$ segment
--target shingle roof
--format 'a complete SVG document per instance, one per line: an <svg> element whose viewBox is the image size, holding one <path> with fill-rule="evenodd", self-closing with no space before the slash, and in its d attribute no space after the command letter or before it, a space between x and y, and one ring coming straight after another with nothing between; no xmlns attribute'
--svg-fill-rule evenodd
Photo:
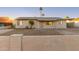
<svg viewBox="0 0 79 59"><path fill-rule="evenodd" d="M19 17L15 19L18 20L32 20L45 21L50 21L63 19L64 18L56 17Z"/></svg>

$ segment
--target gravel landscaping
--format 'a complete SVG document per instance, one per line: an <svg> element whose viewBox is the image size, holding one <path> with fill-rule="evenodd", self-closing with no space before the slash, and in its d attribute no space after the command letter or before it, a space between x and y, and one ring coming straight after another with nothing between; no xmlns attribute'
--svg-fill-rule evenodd
<svg viewBox="0 0 79 59"><path fill-rule="evenodd" d="M9 36L15 34L19 34L28 35L26 36L31 35L34 36L32 35L36 36L41 35L39 36L44 35L79 35L79 28L68 28L66 29L4 29L0 30L0 36Z"/></svg>
<svg viewBox="0 0 79 59"><path fill-rule="evenodd" d="M39 29L41 30L37 29L15 29L12 31L10 31L6 33L2 34L0 34L2 37L2 35L7 36L14 34L18 34L29 35L62 35L60 33L52 29Z"/></svg>

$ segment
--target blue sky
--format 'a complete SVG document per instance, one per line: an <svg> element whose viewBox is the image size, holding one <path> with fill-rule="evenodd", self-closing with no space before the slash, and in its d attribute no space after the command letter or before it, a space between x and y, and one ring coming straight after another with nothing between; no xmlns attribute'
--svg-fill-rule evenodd
<svg viewBox="0 0 79 59"><path fill-rule="evenodd" d="M34 16L39 16L40 15L39 8L40 7L0 7L0 16L7 16L15 18L18 17L24 16L28 17L32 16L36 17ZM44 6L43 11L45 14L45 16L60 17L68 16L71 17L79 17L79 8L77 7L45 7Z"/></svg>

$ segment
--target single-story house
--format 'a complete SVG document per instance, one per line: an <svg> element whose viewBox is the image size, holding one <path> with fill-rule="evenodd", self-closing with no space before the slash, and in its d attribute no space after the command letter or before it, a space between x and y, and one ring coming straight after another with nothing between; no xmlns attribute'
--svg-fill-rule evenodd
<svg viewBox="0 0 79 59"><path fill-rule="evenodd" d="M16 18L13 24L14 24L15 28L67 28L66 20L68 19L64 19L59 17L19 17L17 18Z"/></svg>

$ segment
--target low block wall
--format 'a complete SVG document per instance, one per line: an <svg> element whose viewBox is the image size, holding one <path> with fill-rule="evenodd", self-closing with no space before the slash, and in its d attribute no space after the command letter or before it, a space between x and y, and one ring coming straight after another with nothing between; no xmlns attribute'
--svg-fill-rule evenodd
<svg viewBox="0 0 79 59"><path fill-rule="evenodd" d="M3 34L14 30L15 29L0 29L0 34Z"/></svg>
<svg viewBox="0 0 79 59"><path fill-rule="evenodd" d="M22 42L21 44L22 36L19 36L13 35L11 36L10 37L10 51L21 51L21 46Z"/></svg>
<svg viewBox="0 0 79 59"><path fill-rule="evenodd" d="M14 35L16 36L0 36L0 51L79 51L79 35L59 35L45 36L18 36Z"/></svg>
<svg viewBox="0 0 79 59"><path fill-rule="evenodd" d="M7 29L12 27L10 26L4 26L0 27L0 29Z"/></svg>
<svg viewBox="0 0 79 59"><path fill-rule="evenodd" d="M9 51L10 49L9 50L10 46L9 36L0 36L0 51Z"/></svg>
<svg viewBox="0 0 79 59"><path fill-rule="evenodd" d="M26 50L30 50L33 51L31 50L40 51L64 51L71 50L69 51L74 50L79 50L79 35L55 35L53 36L24 36L23 39L23 44L22 42L23 46L23 50L25 51Z"/></svg>

